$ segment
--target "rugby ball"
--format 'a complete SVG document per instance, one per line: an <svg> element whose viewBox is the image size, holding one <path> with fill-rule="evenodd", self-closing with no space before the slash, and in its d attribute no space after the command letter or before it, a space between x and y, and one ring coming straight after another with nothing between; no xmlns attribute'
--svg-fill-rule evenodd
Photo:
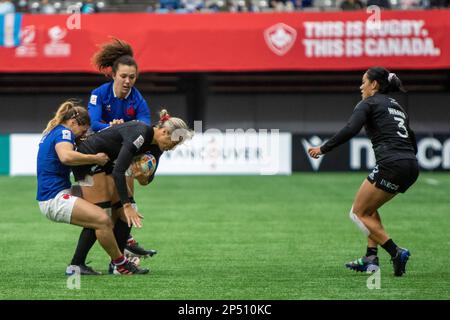
<svg viewBox="0 0 450 320"><path fill-rule="evenodd" d="M142 171L146 174L152 175L155 172L156 168L156 159L149 151L141 156L139 160L140 166Z"/></svg>

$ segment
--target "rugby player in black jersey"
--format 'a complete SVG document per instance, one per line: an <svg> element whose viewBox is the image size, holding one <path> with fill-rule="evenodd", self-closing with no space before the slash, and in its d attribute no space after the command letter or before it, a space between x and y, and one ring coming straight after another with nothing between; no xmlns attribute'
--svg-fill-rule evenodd
<svg viewBox="0 0 450 320"><path fill-rule="evenodd" d="M410 253L408 249L398 247L385 231L379 215L379 208L399 193L403 193L417 180L419 173L418 163L416 158L417 146L414 133L409 126L409 117L398 101L387 95L392 92L404 91L400 79L394 74L382 67L372 67L365 72L360 89L362 94L362 100L356 106L346 126L321 146L309 148L308 152L311 157L316 158L329 152L358 134L363 126L372 143L376 159L376 166L361 186L355 197L350 214L351 219L368 238L367 255L346 264L348 268L358 271L375 271L379 265L377 253L378 244L390 254L395 276L402 276L406 271L406 266Z"/></svg>
<svg viewBox="0 0 450 320"><path fill-rule="evenodd" d="M156 167L163 152L174 148L180 143L192 137L192 132L181 118L170 117L166 110L162 110L160 114L160 120L156 126L151 126L139 121L131 121L109 127L90 136L78 146L77 151L86 154L99 153L94 150L102 150L111 159L105 166L93 166L89 165L74 167L72 169L76 180L80 182L83 198L92 203L106 205L103 207L111 207L111 202L120 214L120 217L113 217L113 220L118 218L114 231L119 248L123 252L132 226L141 227L142 216L138 213L132 203L126 181L126 172L137 156L150 152L156 159ZM85 233L80 237L75 255L86 256L96 240L95 233ZM137 178L140 183L144 185L153 181L154 171L146 176L141 172ZM99 273L94 270L85 268L87 274L95 275ZM149 269L142 269L142 273L147 273ZM111 269L110 272L118 273Z"/></svg>

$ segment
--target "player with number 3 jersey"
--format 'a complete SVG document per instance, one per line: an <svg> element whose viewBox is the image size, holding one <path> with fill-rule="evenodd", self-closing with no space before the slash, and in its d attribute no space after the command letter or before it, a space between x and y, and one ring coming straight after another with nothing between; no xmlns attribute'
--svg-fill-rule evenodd
<svg viewBox="0 0 450 320"><path fill-rule="evenodd" d="M394 269L394 276L402 276L406 271L405 267L410 255L409 250L397 246L387 234L381 222L378 210L382 205L390 200L399 193L403 193L417 180L419 173L418 163L416 158L417 148L415 136L409 125L409 116L399 103L393 98L387 95L391 92L404 91L400 79L394 74L382 67L372 67L366 71L362 79L361 91L363 100L357 104L346 126L321 146L309 148L308 152L311 157L316 158L329 152L358 134L363 126L372 143L376 159L376 166L363 183L356 195L350 214L351 219L368 238L368 245L366 255L346 264L347 268L358 271L374 271L380 267L377 254L378 244L390 254Z"/></svg>

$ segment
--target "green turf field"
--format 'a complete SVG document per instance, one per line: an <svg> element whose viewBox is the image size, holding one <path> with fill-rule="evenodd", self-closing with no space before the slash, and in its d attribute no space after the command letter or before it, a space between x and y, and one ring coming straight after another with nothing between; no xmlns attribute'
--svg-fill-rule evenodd
<svg viewBox="0 0 450 320"><path fill-rule="evenodd" d="M160 251L155 257L144 261L143 265L151 268L151 275L124 277L114 276L82 277L79 290L68 290L64 270L71 257L81 228L49 221L40 214L35 197L36 182L34 177L0 177L0 260L0 299L450 299L450 174L422 174L417 182L407 194L399 196L381 209L380 213L387 230L397 243L410 249L412 256L407 266L407 275L401 278L394 278L388 255L380 249L381 277L381 289L369 290L366 284L367 274L355 273L344 268L343 263L365 253L365 239L348 217L353 197L365 174L322 174L296 174L292 176L198 177L158 177L152 185L137 190L136 198L141 212L145 215L144 228L133 232L139 242ZM108 258L97 243L88 258L95 269L107 271Z"/></svg>

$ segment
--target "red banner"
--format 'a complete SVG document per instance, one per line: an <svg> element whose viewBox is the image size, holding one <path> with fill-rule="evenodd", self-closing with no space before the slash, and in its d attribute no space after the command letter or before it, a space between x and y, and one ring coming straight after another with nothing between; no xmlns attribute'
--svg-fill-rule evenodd
<svg viewBox="0 0 450 320"><path fill-rule="evenodd" d="M71 15L23 15L21 46L14 48L0 48L0 72L96 72L91 64L91 58L100 43L107 41L111 35L132 43L140 71L166 72L187 71L259 71L282 70L341 70L364 69L374 65L381 65L395 69L427 69L450 68L450 10L431 10L427 11L381 11L380 15L363 12L307 13L302 12L286 13L161 14L104 14L75 16Z"/></svg>

